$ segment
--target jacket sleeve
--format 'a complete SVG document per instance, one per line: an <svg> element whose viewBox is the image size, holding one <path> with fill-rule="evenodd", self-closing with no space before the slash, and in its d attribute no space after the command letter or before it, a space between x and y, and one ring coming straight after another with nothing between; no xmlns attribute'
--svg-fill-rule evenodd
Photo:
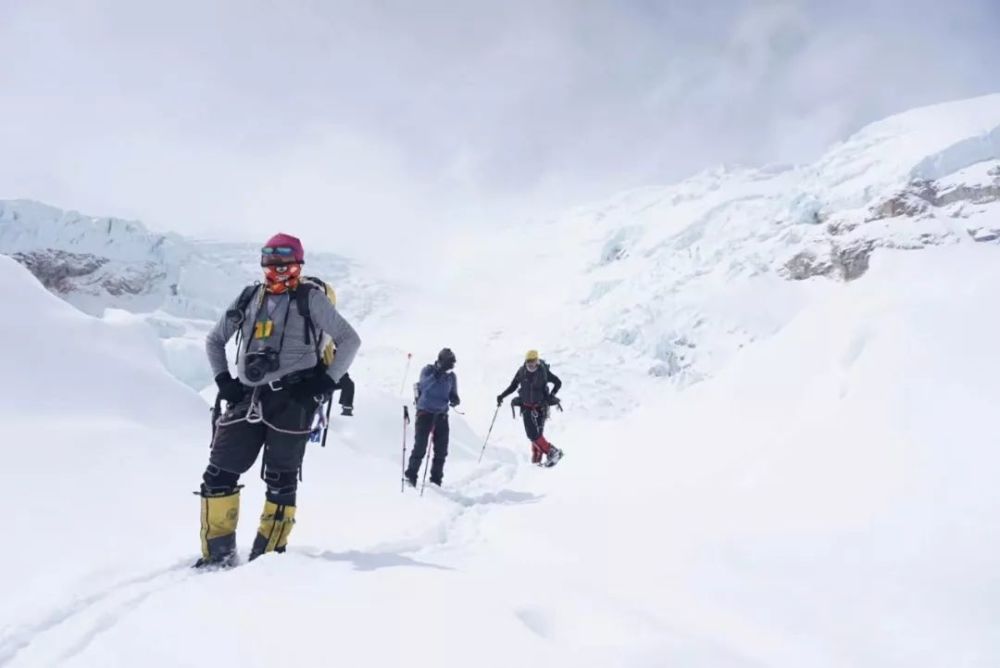
<svg viewBox="0 0 1000 668"><path fill-rule="evenodd" d="M548 372L548 381L552 383L553 387L550 393L551 396L555 396L557 392L558 392L562 385L562 381L550 370Z"/></svg>
<svg viewBox="0 0 1000 668"><path fill-rule="evenodd" d="M228 362L225 347L227 343L237 331L240 325L235 320L231 320L228 316L228 312L236 308L238 297L229 306L209 333L206 339L206 350L208 358L214 377L222 373L228 373Z"/></svg>
<svg viewBox="0 0 1000 668"><path fill-rule="evenodd" d="M351 365L361 345L360 337L347 320L340 314L327 297L318 290L311 290L309 298L310 314L316 328L330 335L336 347L336 356L326 373L333 379L338 382Z"/></svg>
<svg viewBox="0 0 1000 668"><path fill-rule="evenodd" d="M516 391L519 384L519 377L520 369L515 374L510 384L500 395L501 398L505 398Z"/></svg>
<svg viewBox="0 0 1000 668"><path fill-rule="evenodd" d="M417 380L414 385L415 389L415 398L417 401L427 387L429 381L433 378L434 369L433 365L427 365L421 369Z"/></svg>
<svg viewBox="0 0 1000 668"><path fill-rule="evenodd" d="M461 402L458 392L457 385L457 376L452 373L452 386L449 398L449 402L451 406L458 406Z"/></svg>

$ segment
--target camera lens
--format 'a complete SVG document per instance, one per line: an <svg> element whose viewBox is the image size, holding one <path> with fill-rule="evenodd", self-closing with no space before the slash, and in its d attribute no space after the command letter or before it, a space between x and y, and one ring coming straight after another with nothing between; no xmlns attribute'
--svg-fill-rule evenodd
<svg viewBox="0 0 1000 668"><path fill-rule="evenodd" d="M246 354L244 369L245 375L248 381L255 383L259 382L269 373L277 371L280 366L280 358L277 351L270 349Z"/></svg>

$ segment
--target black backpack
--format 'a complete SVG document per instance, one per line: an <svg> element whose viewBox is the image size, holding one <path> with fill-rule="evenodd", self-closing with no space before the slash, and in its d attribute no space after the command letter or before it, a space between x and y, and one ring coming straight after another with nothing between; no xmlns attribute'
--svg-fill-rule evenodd
<svg viewBox="0 0 1000 668"><path fill-rule="evenodd" d="M540 384L542 391L542 400L547 404L549 399L548 376L548 366L544 360L539 360L539 369L537 373L541 374L540 377ZM526 368L523 364L518 371L519 388L518 389L519 398L524 398L525 390L529 388L529 376Z"/></svg>

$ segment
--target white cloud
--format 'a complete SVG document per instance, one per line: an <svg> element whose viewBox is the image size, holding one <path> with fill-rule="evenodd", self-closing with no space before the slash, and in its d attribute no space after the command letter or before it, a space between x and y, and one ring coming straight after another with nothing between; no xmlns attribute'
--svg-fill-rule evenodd
<svg viewBox="0 0 1000 668"><path fill-rule="evenodd" d="M329 241L331 224L338 231L329 246L364 254L392 238L418 243L455 225L486 224L535 210L587 200L630 185L671 180L718 162L765 162L809 159L826 144L871 120L915 105L1000 89L997 63L1000 10L987 0L942 4L931 0L827 3L817 0L591 3L560 1L526 3L246 1L140 3L112 0L82 2L8 0L0 9L0 197L32 197L91 212L139 217L158 227L218 236L260 237L278 225Z"/></svg>

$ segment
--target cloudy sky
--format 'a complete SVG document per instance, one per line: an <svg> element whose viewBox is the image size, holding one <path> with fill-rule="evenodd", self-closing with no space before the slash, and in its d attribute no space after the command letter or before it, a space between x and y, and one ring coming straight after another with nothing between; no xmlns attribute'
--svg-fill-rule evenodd
<svg viewBox="0 0 1000 668"><path fill-rule="evenodd" d="M803 162L869 121L919 105L1000 90L1000 3L995 0L744 0L472 1L164 0L0 0L0 198L32 198L94 214L139 218L154 227L219 238L257 239L278 228L298 232L332 250L368 255L391 238L430 242L454 227L485 226L600 198L631 186L670 182L717 163Z"/></svg>

